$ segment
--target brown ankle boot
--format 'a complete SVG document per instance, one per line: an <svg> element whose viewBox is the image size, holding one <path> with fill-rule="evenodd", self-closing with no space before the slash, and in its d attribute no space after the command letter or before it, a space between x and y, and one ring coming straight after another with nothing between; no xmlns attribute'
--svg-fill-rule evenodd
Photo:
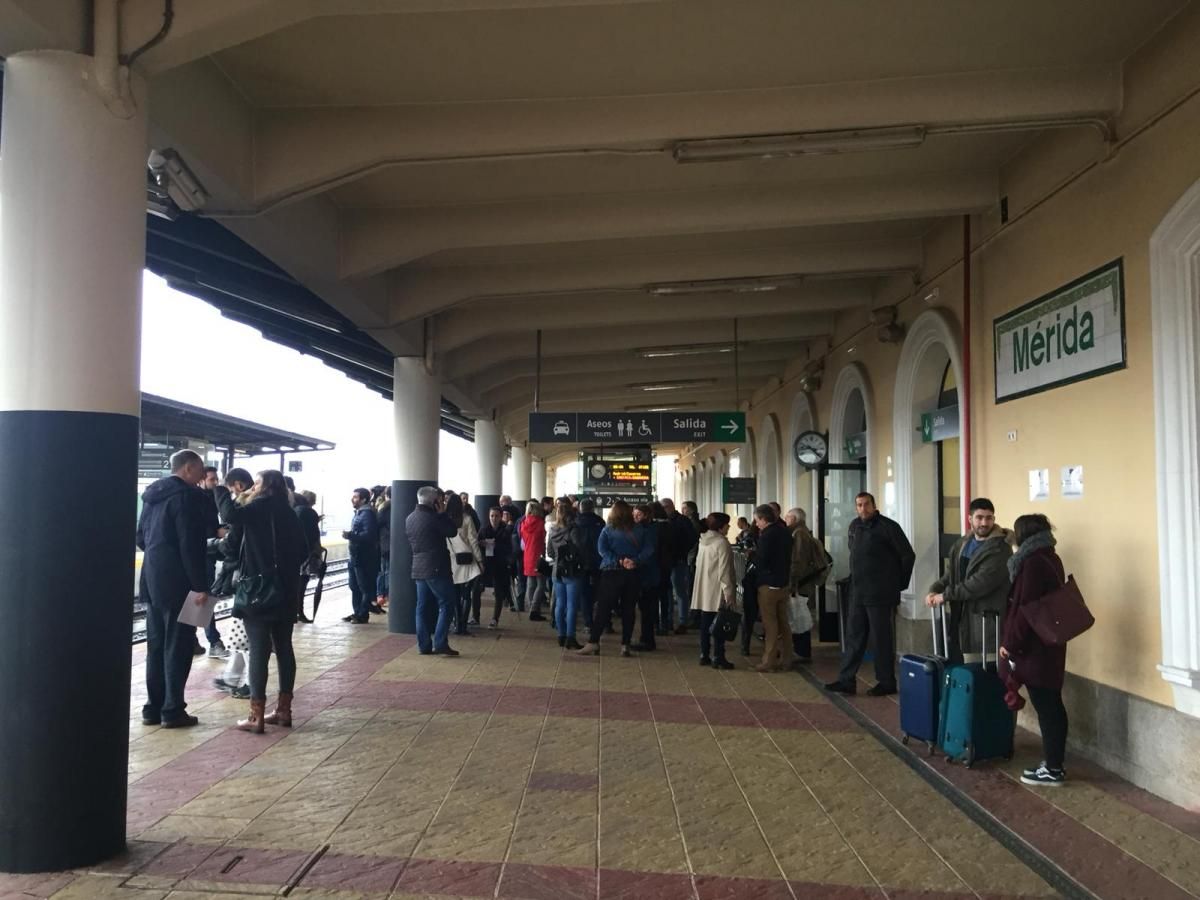
<svg viewBox="0 0 1200 900"><path fill-rule="evenodd" d="M281 693L278 696L275 709L264 717L265 724L291 728L292 724L292 693Z"/></svg>
<svg viewBox="0 0 1200 900"><path fill-rule="evenodd" d="M258 734L263 734L265 730L264 712L265 710L265 700L250 700L250 714L248 718L237 723L237 729Z"/></svg>

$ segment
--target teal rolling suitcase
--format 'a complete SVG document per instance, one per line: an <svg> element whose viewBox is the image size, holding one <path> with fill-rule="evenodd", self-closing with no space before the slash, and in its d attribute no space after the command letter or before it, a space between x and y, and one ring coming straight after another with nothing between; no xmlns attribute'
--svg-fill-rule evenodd
<svg viewBox="0 0 1200 900"><path fill-rule="evenodd" d="M984 615L983 638L983 662L954 666L947 669L941 697L941 709L939 719L939 744L948 761L963 761L968 768L980 760L995 758L1012 759L1013 753L1016 716L1005 703L1006 688L997 671L999 661L999 613L989 613ZM996 657L990 664L986 651L987 619L994 620Z"/></svg>

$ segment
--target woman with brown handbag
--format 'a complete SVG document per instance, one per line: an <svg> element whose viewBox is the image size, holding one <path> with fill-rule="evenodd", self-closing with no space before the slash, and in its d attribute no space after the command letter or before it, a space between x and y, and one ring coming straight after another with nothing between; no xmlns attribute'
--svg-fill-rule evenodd
<svg viewBox="0 0 1200 900"><path fill-rule="evenodd" d="M1017 680L1025 685L1039 719L1045 758L1039 766L1024 771L1021 782L1037 786L1059 786L1065 782L1064 758L1068 729L1068 717L1062 698L1065 670L1066 646L1045 644L1032 626L1021 608L1040 603L1044 597L1058 590L1065 582L1064 565L1055 550L1056 543L1049 520L1041 513L1019 516L1013 525L1017 550L1008 562L1011 581L1000 666L1010 666Z"/></svg>

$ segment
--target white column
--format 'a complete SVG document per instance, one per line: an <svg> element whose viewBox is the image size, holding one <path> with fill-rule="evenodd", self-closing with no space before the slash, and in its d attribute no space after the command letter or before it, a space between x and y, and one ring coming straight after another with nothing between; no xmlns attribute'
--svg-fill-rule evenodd
<svg viewBox="0 0 1200 900"><path fill-rule="evenodd" d="M397 467L393 484L391 542L389 581L388 628L391 633L415 634L416 587L412 579L412 550L406 534L405 519L413 511L419 487L438 484L438 469L440 418L440 381L428 373L422 357L397 357L394 362L394 422L396 439Z"/></svg>
<svg viewBox="0 0 1200 900"><path fill-rule="evenodd" d="M0 185L0 490L9 514L0 519L0 547L6 548L0 585L0 694L5 700L5 724L0 735L0 872L37 872L90 866L124 849L128 768L129 652L133 551L138 436L142 270L144 263L147 133L144 91L136 75L125 103L105 104L93 58L63 51L17 53L5 60ZM69 528L45 512L46 486L70 477L72 508L89 511L87 527Z"/></svg>
<svg viewBox="0 0 1200 900"><path fill-rule="evenodd" d="M394 420L397 456L396 479L402 481L424 481L429 484L436 484L438 476L440 413L440 381L426 371L424 360L419 357L397 357L394 362ZM407 505L408 499L400 498L399 506Z"/></svg>
<svg viewBox="0 0 1200 900"><path fill-rule="evenodd" d="M502 492L502 482L505 445L501 431L497 424L490 420L477 419L475 423L475 444L478 475L476 493L483 496L499 496Z"/></svg>
<svg viewBox="0 0 1200 900"><path fill-rule="evenodd" d="M519 505L526 503L532 497L531 490L531 473L530 454L527 447L512 446L511 464L515 480L515 492L514 501Z"/></svg>
<svg viewBox="0 0 1200 900"><path fill-rule="evenodd" d="M543 496L547 495L547 476L545 459L533 458L531 464L531 489L534 493L530 497L536 496L539 499Z"/></svg>

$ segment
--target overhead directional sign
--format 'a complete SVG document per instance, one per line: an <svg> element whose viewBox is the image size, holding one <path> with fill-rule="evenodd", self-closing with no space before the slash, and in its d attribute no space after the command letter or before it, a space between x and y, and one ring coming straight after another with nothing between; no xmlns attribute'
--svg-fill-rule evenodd
<svg viewBox="0 0 1200 900"><path fill-rule="evenodd" d="M656 413L580 412L558 413L532 412L529 418L529 438L531 443L653 443L672 442L695 443L743 443L746 439L745 413L741 412L676 412Z"/></svg>

